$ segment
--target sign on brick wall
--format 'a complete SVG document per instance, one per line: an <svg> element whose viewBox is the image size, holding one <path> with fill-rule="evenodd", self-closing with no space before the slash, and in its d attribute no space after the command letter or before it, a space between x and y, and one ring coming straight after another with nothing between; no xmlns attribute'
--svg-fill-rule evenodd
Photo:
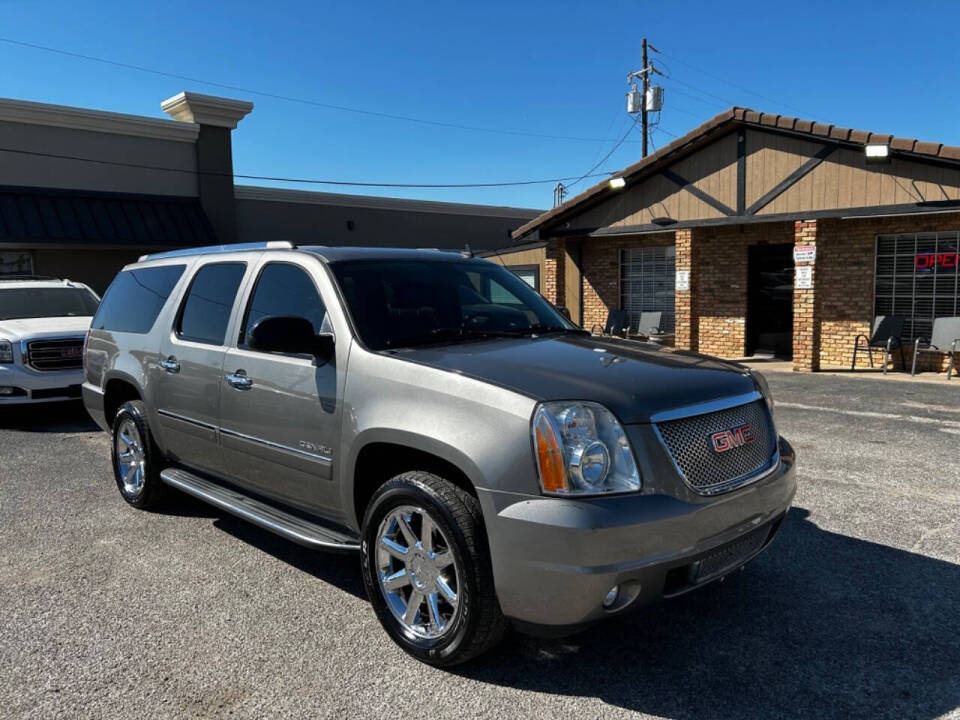
<svg viewBox="0 0 960 720"><path fill-rule="evenodd" d="M676 270L675 285L675 290L680 291L688 291L690 288L690 270Z"/></svg>
<svg viewBox="0 0 960 720"><path fill-rule="evenodd" d="M810 289L813 287L812 282L812 267L808 266L797 266L795 269L795 289Z"/></svg>
<svg viewBox="0 0 960 720"><path fill-rule="evenodd" d="M816 258L816 245L796 245L793 250L794 263L807 262L815 262Z"/></svg>

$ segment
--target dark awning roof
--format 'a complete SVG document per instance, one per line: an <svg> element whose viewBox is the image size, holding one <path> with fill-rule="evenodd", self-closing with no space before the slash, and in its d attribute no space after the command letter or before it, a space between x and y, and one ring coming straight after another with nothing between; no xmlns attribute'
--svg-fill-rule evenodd
<svg viewBox="0 0 960 720"><path fill-rule="evenodd" d="M184 246L214 244L216 240L197 198L0 186L0 242L28 242L40 244L91 244L136 247Z"/></svg>

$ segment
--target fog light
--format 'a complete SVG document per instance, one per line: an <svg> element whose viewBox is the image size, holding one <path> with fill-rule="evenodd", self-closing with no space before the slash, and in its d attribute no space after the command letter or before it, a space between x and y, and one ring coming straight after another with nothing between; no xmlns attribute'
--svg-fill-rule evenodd
<svg viewBox="0 0 960 720"><path fill-rule="evenodd" d="M18 389L14 387L8 386L0 386L0 396L8 396L16 394Z"/></svg>
<svg viewBox="0 0 960 720"><path fill-rule="evenodd" d="M618 598L619 592L619 586L615 584L608 592L605 597L603 601L603 607L608 608L612 607L616 602Z"/></svg>

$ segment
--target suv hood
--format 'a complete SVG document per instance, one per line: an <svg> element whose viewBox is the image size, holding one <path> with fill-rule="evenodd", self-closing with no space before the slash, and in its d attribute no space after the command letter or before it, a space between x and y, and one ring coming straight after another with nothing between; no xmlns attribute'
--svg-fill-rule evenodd
<svg viewBox="0 0 960 720"><path fill-rule="evenodd" d="M597 402L607 407L625 424L649 422L652 414L701 402L748 393L757 389L743 366L709 357L643 342L627 340L610 340L585 336L556 336L552 337L495 340L438 347L417 348L395 351L394 356L441 369L459 373L510 389L540 401L563 400L581 400Z"/></svg>
<svg viewBox="0 0 960 720"><path fill-rule="evenodd" d="M91 316L68 316L64 317L49 317L22 319L0 320L0 338L14 341L35 339L40 337L71 336L79 336L84 334L89 327L92 320Z"/></svg>

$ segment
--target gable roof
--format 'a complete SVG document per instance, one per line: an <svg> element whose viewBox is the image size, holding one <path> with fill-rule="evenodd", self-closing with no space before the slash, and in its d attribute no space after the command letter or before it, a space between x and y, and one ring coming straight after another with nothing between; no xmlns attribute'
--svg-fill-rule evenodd
<svg viewBox="0 0 960 720"><path fill-rule="evenodd" d="M884 144L898 152L926 158L960 161L960 147L897 137L893 135L853 129L733 106L643 159L630 165L606 179L518 228L512 234L513 240L520 240L550 222L573 213L605 193L622 193L623 189L613 190L608 186L611 178L624 178L628 183L638 175L650 175L737 127L756 127L787 132L821 141L827 140L855 145Z"/></svg>

